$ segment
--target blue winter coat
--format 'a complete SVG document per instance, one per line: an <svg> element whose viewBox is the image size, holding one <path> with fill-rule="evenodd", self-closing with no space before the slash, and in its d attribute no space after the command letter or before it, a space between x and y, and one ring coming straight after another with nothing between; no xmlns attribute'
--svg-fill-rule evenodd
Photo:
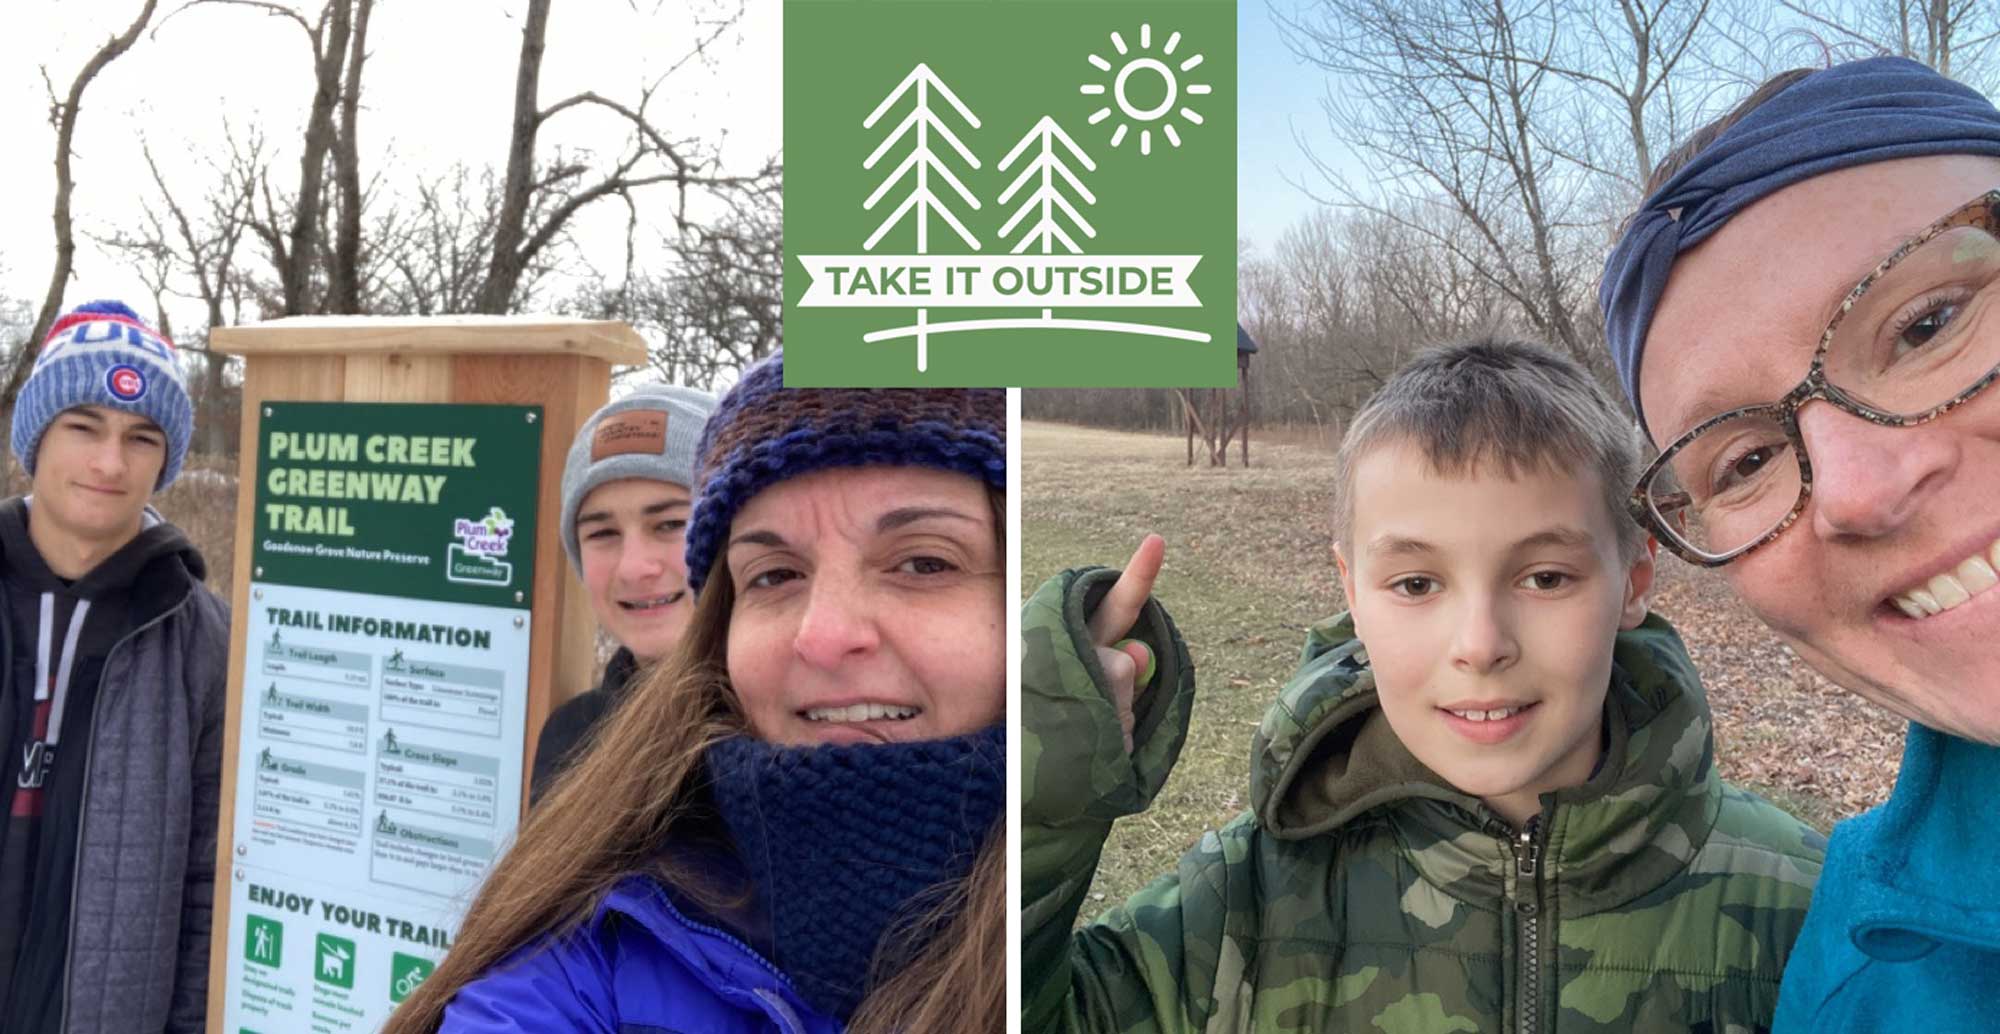
<svg viewBox="0 0 2000 1034"><path fill-rule="evenodd" d="M777 968L731 934L689 918L654 879L635 876L617 885L589 921L561 939L538 941L461 990L447 1007L440 1034L542 1034L576 1032L639 1034L697 1032L711 1034L838 1034L842 1024L807 1007Z"/></svg>
<svg viewBox="0 0 2000 1034"><path fill-rule="evenodd" d="M1912 724L1896 788L1887 803L1835 827L1814 900L1782 979L1775 1034L1914 1031L1930 1034L1989 1034L2000 1029L2000 802L2000 747L1977 744Z"/></svg>

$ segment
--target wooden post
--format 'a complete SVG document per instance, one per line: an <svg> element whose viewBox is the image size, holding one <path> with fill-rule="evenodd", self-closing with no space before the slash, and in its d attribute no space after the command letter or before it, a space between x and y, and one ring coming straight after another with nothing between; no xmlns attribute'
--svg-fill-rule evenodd
<svg viewBox="0 0 2000 1034"><path fill-rule="evenodd" d="M1192 467L1194 459L1194 446L1195 426L1196 422L1191 403L1184 391L1176 391L1182 404L1184 425L1187 439L1187 466Z"/></svg>
<svg viewBox="0 0 2000 1034"><path fill-rule="evenodd" d="M1230 390L1226 388L1216 388L1216 465L1221 466L1230 466L1230 436L1236 433L1236 428L1230 427Z"/></svg>
<svg viewBox="0 0 2000 1034"><path fill-rule="evenodd" d="M1250 467L1249 454L1251 419L1251 393L1249 353L1239 352L1240 387L1243 394L1242 450L1242 463L1245 468Z"/></svg>
<svg viewBox="0 0 2000 1034"><path fill-rule="evenodd" d="M567 449L584 419L607 400L612 365L643 363L646 354L639 335L623 323L538 317L297 317L212 331L213 350L245 357L240 470L222 791L208 1001L208 1030L223 1030L230 948L232 881L240 878L235 842L238 757L245 702L253 544L262 529L256 509L261 420L267 404L295 402L504 404L541 407L541 431L528 654L526 740L523 750L521 801L525 801L531 752L543 721L560 698L588 687L594 664L594 622L560 540L560 481ZM315 943L309 937L283 947L311 959ZM299 1003L310 1007L315 991L310 985L298 990ZM387 992L370 986L371 1001Z"/></svg>
<svg viewBox="0 0 2000 1034"><path fill-rule="evenodd" d="M1192 467L1195 458L1194 443L1197 429L1202 426L1196 408L1200 389L1173 389L1181 402L1187 438L1187 466ZM1189 390L1196 393L1192 400L1189 395Z"/></svg>
<svg viewBox="0 0 2000 1034"><path fill-rule="evenodd" d="M1228 414L1225 396L1222 389L1210 388L1205 390L1210 411L1208 444L1211 466L1225 466L1227 440L1226 435Z"/></svg>

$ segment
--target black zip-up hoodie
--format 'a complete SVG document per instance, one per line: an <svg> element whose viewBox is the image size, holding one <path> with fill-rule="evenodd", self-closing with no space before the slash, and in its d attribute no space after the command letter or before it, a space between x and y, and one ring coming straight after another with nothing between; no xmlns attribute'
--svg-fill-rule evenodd
<svg viewBox="0 0 2000 1034"><path fill-rule="evenodd" d="M621 646L609 660L599 686L576 696L558 706L545 721L537 742L530 784L530 805L537 803L547 792L559 774L573 764L593 737L594 731L625 697L627 688L640 665L630 649Z"/></svg>
<svg viewBox="0 0 2000 1034"><path fill-rule="evenodd" d="M104 661L122 637L181 601L190 578L199 583L206 567L198 552L175 527L147 511L145 528L130 542L73 583L52 573L29 537L30 499L0 501L0 594L2 655L11 661L0 674L0 740L7 748L0 793L8 808L0 819L0 1029L25 1034L59 1029L86 759Z"/></svg>

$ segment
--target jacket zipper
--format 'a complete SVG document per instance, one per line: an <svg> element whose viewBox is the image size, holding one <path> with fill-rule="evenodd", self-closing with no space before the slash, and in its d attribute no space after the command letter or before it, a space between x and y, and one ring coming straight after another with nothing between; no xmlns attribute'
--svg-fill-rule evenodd
<svg viewBox="0 0 2000 1034"><path fill-rule="evenodd" d="M672 915L686 927L715 936L739 949L768 972L787 990L797 995L797 990L786 974L745 942L725 930L692 920L676 906L664 890L655 888L655 892Z"/></svg>
<svg viewBox="0 0 2000 1034"><path fill-rule="evenodd" d="M675 905L663 889L655 888L655 892L671 914L684 926L716 937L737 948L771 974L784 989L795 995L799 994L786 974L749 945L725 930L692 920ZM777 1015L781 1024L789 1034L804 1034L802 1021L783 999L762 988L752 988L751 994Z"/></svg>
<svg viewBox="0 0 2000 1034"><path fill-rule="evenodd" d="M1540 858L1542 846L1539 837L1541 817L1536 815L1509 842L1516 861L1518 893L1516 907L1520 932L1518 1010L1521 1034L1534 1034L1542 1028L1539 1007L1541 999L1541 955L1539 942L1541 901Z"/></svg>
<svg viewBox="0 0 2000 1034"><path fill-rule="evenodd" d="M78 898L80 865L91 785L90 767L99 730L95 723L113 657L134 638L179 612L194 595L191 589L176 605L117 640L105 654L105 662L99 673L99 683L89 707L89 733L85 742L83 787L79 802L77 837L73 852L67 940L65 946L62 1002L57 1030L67 1034L70 1008L75 943L76 907Z"/></svg>

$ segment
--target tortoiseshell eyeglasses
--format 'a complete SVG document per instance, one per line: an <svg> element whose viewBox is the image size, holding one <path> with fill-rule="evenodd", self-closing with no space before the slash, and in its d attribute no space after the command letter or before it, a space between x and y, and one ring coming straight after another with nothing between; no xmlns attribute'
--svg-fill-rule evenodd
<svg viewBox="0 0 2000 1034"><path fill-rule="evenodd" d="M1976 396L2000 373L2000 238L2000 189L1960 206L1901 245L1852 288L1824 330L1805 379L1776 402L1731 410L1702 422L1670 444L1643 474L1629 501L1634 516L1676 554L1707 568L1724 565L1774 540L1802 514L1813 489L1812 469L1798 425L1798 413L1806 403L1820 399L1847 413L1887 427L1911 427L1934 420Z"/></svg>

